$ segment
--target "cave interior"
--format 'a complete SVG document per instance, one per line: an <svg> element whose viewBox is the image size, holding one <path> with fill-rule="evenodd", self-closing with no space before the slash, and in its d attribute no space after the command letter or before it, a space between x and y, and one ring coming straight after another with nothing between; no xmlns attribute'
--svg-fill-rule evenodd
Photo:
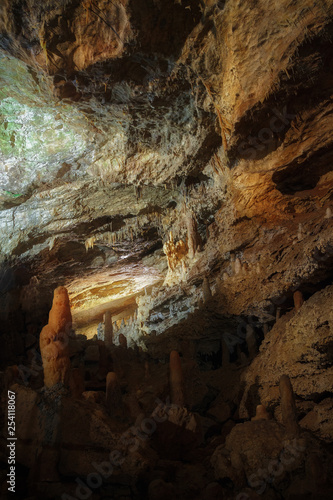
<svg viewBox="0 0 333 500"><path fill-rule="evenodd" d="M1 421L0 450L1 499L122 500L327 500L333 498L333 215L333 0L1 0L0 13L0 337Z"/></svg>

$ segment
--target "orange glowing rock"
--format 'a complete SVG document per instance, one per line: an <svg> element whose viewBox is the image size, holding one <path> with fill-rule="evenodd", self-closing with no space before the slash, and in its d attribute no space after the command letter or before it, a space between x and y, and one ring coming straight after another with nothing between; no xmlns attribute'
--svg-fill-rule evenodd
<svg viewBox="0 0 333 500"><path fill-rule="evenodd" d="M72 319L69 302L68 293L65 287L58 287L54 292L53 304L49 314L49 322L42 330L40 336L40 349L43 363L44 375L44 386L51 387L59 383L68 385L70 365L69 354L69 335L72 325Z"/></svg>
<svg viewBox="0 0 333 500"><path fill-rule="evenodd" d="M61 382L67 386L70 367L68 340L68 336L62 332L57 334L54 329L51 328L50 325L46 325L42 330L40 336L40 349L42 358L44 374L44 385L47 387L51 387Z"/></svg>
<svg viewBox="0 0 333 500"><path fill-rule="evenodd" d="M52 327L55 332L64 332L69 336L72 326L72 317L71 313L69 300L68 293L66 287L60 286L54 290L54 295L52 307L49 314L49 319L48 323L50 327Z"/></svg>

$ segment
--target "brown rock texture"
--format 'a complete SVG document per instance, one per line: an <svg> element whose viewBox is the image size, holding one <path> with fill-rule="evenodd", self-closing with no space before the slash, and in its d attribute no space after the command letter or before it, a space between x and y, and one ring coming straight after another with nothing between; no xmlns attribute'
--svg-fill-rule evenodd
<svg viewBox="0 0 333 500"><path fill-rule="evenodd" d="M267 408L278 409L278 387L279 379L283 374L288 373L295 393L297 407L298 401L319 397L331 391L331 387L333 374L330 357L330 352L332 341L332 314L333 292L332 286L328 286L308 299L297 313L291 312L280 318L265 338L260 348L260 352L245 372L244 377L245 388L240 407L240 416L249 416L255 399L251 396L255 391L262 402Z"/></svg>

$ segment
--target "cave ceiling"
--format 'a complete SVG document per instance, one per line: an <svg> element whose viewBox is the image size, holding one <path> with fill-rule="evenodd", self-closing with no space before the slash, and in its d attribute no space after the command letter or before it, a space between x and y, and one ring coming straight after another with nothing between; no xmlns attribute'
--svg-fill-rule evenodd
<svg viewBox="0 0 333 500"><path fill-rule="evenodd" d="M162 247L172 230L175 240L186 239L185 212L194 212L202 244L197 258L187 271L184 287L190 290L208 276L213 289L222 291L216 301L226 314L253 314L264 317L273 302L301 287L306 294L332 279L333 247L331 217L333 193L332 150L333 26L333 1L295 1L121 0L113 2L105 0L3 0L0 12L0 247L2 290L37 282L47 295L57 284L68 286L73 307L79 311L85 301L91 308L127 297L129 306L139 291L163 282L168 267ZM235 260L241 262L242 272L235 272Z"/></svg>

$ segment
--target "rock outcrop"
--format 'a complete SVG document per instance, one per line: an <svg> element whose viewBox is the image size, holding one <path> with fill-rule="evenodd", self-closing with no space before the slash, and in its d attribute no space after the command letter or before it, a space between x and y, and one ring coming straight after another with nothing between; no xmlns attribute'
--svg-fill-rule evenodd
<svg viewBox="0 0 333 500"><path fill-rule="evenodd" d="M295 402L300 416L303 402L311 400L318 404L322 398L326 400L326 395L331 392L331 381L333 376L331 360L332 330L333 320L332 316L333 290L332 286L328 286L308 299L297 312L292 311L280 318L262 342L259 353L244 374L245 389L240 406L240 416L245 417L253 415L256 402L260 401L280 419L281 415L279 409L279 378L286 373L290 378L296 398ZM319 425L315 431L320 434Z"/></svg>

